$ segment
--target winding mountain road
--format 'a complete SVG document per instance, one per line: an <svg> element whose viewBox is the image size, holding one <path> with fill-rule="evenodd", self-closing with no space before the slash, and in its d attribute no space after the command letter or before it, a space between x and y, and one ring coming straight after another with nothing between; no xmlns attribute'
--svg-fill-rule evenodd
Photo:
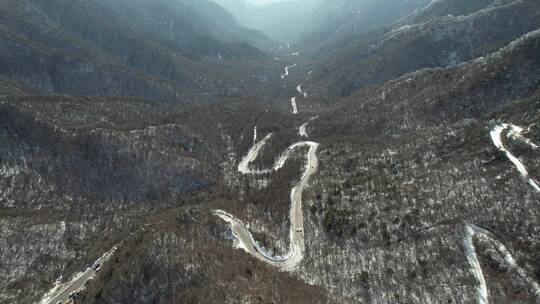
<svg viewBox="0 0 540 304"><path fill-rule="evenodd" d="M478 283L477 292L477 298L479 304L488 304L488 293L487 284L483 273L482 268L477 256L475 246L474 248L473 238L477 230L475 225L467 224L465 227L465 236L463 242L465 249L465 253L470 266L473 273Z"/></svg>
<svg viewBox="0 0 540 304"><path fill-rule="evenodd" d="M511 268L515 270L520 277L528 284L531 292L538 301L540 301L540 287L526 272L522 267L520 267L506 246L499 241L497 239L492 233L485 229L476 225L470 224L465 224L465 236L463 240L467 259L471 267L473 273L478 282L477 293L477 299L479 304L489 304L489 295L487 285L476 251L473 240L475 237L480 240L491 243L493 246L504 258L505 263Z"/></svg>
<svg viewBox="0 0 540 304"><path fill-rule="evenodd" d="M288 66L286 66L284 70L285 70L285 73L281 75L281 78L284 79L288 76L289 76L289 69L293 68L297 66L296 62L295 64Z"/></svg>
<svg viewBox="0 0 540 304"><path fill-rule="evenodd" d="M297 92L301 94L303 94L301 95L305 98L309 97L308 96L307 92L303 91L302 88L303 84L299 84L296 88Z"/></svg>
<svg viewBox="0 0 540 304"><path fill-rule="evenodd" d="M291 224L289 231L289 239L290 243L288 253L283 256L273 256L265 251L258 243L243 223L232 215L222 210L214 210L214 214L229 223L232 231L237 239L238 243L236 247L243 249L257 258L267 263L287 271L293 270L303 259L305 250L303 226L302 199L303 190L308 186L309 178L316 173L318 166L318 159L316 154L319 144L311 141L305 141L296 143L288 147L282 155L276 161L271 169L257 170L249 168L249 164L256 159L257 155L271 136L271 133L262 140L254 145L240 163L237 170L243 174L256 175L264 174L281 169L294 151L300 148L309 147L307 154L307 160L304 172L298 184L292 189L290 194L291 206L289 215Z"/></svg>
<svg viewBox="0 0 540 304"><path fill-rule="evenodd" d="M534 144L528 139L522 136L523 128L513 125L504 123L496 126L491 132L491 137L494 144L500 151L504 152L507 157L515 166L522 176L522 177L526 179L527 183L533 187L536 192L540 192L540 188L537 182L529 174L526 168L522 162L516 157L505 147L503 143L502 136L504 131L508 130L508 136L518 140L522 141L530 146L534 149L538 149L538 146Z"/></svg>
<svg viewBox="0 0 540 304"><path fill-rule="evenodd" d="M261 150L266 144L268 140L272 137L272 133L268 133L260 142L255 142L246 155L238 165L238 172L245 174L264 174L272 171L267 169L263 170L259 170L251 169L250 170L249 165L252 161L256 159L258 155Z"/></svg>
<svg viewBox="0 0 540 304"><path fill-rule="evenodd" d="M477 300L479 304L489 304L489 294L485 277L477 255L473 240L474 238L491 243L504 258L505 263L511 268L515 270L518 274L529 286L531 292L540 304L540 285L530 277L523 268L519 265L505 245L499 241L491 232L483 228L473 224L465 224L465 233L463 241L466 256L472 271L478 283L477 292ZM522 135L524 129L514 125L503 123L494 127L490 133L493 143L500 151L504 152L507 157L516 167L519 172L536 191L540 193L540 188L535 180L529 176L528 172L522 162L516 157L504 146L502 137L504 132L507 131L507 136L523 142L527 144L533 149L537 149L538 146Z"/></svg>
<svg viewBox="0 0 540 304"><path fill-rule="evenodd" d="M254 141L253 145L238 165L238 171L242 174L254 176L267 174L281 169L285 164L295 150L307 147L309 148L306 155L306 161L303 174L296 186L291 189L290 196L291 205L289 213L290 224L289 233L289 250L284 256L274 256L267 252L259 244L245 225L241 221L230 214L222 210L214 210L213 213L229 224L232 232L235 237L235 247L240 248L262 261L286 271L294 270L304 258L305 250L305 245L303 225L302 198L303 191L308 185L310 179L316 172L318 168L318 163L317 152L319 144L312 141L303 141L295 143L288 147L274 163L271 168L261 169L254 169L250 168L250 164L254 161L272 136L272 133L267 134L263 139L257 142L257 129L255 126L254 131ZM308 122L299 127L299 134L303 136L307 137L306 128ZM293 114L297 114L296 97L292 97L291 102L293 110ZM289 73L288 69L297 65L285 67L285 75L281 75L284 79ZM296 89L302 93L300 84Z"/></svg>
<svg viewBox="0 0 540 304"><path fill-rule="evenodd" d="M291 98L291 100L292 110L293 114L298 114L297 101L297 96ZM302 94L303 98L307 98L307 92L306 92L302 90L302 85L304 84L300 83L296 88L297 92L300 94Z"/></svg>
<svg viewBox="0 0 540 304"><path fill-rule="evenodd" d="M309 123L318 118L318 116L314 116L316 117L313 117L307 122L301 125L299 128L298 134L302 137L304 137L308 138L309 136L307 132L307 127Z"/></svg>

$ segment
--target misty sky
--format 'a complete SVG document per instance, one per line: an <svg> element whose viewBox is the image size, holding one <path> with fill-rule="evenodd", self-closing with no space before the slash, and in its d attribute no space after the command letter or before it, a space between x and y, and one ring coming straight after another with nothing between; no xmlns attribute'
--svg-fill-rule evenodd
<svg viewBox="0 0 540 304"><path fill-rule="evenodd" d="M276 2L283 1L287 1L285 0L247 0L247 1L255 4L260 5Z"/></svg>

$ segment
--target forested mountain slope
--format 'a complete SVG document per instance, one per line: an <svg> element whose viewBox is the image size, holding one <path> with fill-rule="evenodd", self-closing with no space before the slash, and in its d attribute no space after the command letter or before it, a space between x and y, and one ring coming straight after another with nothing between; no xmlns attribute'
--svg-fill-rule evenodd
<svg viewBox="0 0 540 304"><path fill-rule="evenodd" d="M354 45L347 44L345 48L335 54L319 67L313 77L320 80L321 85L332 90L341 95L349 95L358 89L369 85L380 84L386 81L423 68L452 66L471 59L491 53L522 35L540 27L540 5L535 1L515 1L509 4L488 7L464 16L456 16L432 17L427 22L399 26L380 35L366 36Z"/></svg>
<svg viewBox="0 0 540 304"><path fill-rule="evenodd" d="M407 16L413 12L429 4L429 0L406 0L402 1L382 0L378 1L364 0L357 1L353 0L340 0L336 1L326 0L320 2L311 13L312 19L296 45L301 49L305 50L309 56L319 56L327 47L335 50L339 41L367 33L392 23L401 18Z"/></svg>
<svg viewBox="0 0 540 304"><path fill-rule="evenodd" d="M93 303L97 304L198 303L391 303L536 304L540 299L540 232L538 228L540 187L540 5L531 0L341 1L310 2L319 12L316 26L299 43L278 49L261 34L243 27L228 12L213 2L192 0L90 0L0 0L0 157L0 303ZM300 18L285 26L306 25Z"/></svg>
<svg viewBox="0 0 540 304"><path fill-rule="evenodd" d="M189 91L229 94L245 85L245 81L240 81L241 73L230 60L245 60L264 59L265 55L242 38L264 40L261 34L241 28L232 17L217 5L201 8L200 2L195 8L175 1L82 1L49 0L45 1L17 1L5 0L0 3L2 44L1 73L26 85L38 88L47 93L108 96L115 95L144 97L152 100L169 101L180 99Z"/></svg>

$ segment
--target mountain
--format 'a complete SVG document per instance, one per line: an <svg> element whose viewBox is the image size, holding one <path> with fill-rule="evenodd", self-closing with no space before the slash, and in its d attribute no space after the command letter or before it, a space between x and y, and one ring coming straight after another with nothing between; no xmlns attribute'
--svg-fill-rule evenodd
<svg viewBox="0 0 540 304"><path fill-rule="evenodd" d="M349 120L342 116L338 123L358 125L358 129L349 127L338 127L340 133L355 134L359 132L375 132L379 135L383 132L390 136L395 133L401 133L443 124L449 124L468 119L478 119L502 108L508 107L515 101L535 97L538 93L540 78L536 56L540 32L537 29L519 37L495 52L460 64L445 68L428 68L410 73L376 86L367 87L354 93L344 105ZM393 120L377 119L378 113L394 116ZM359 122L363 122L377 128L372 130L365 129ZM364 115L366 119L357 119ZM328 135L335 131L328 130Z"/></svg>
<svg viewBox="0 0 540 304"><path fill-rule="evenodd" d="M266 49L270 42L262 32L258 32L241 26L227 10L211 1L205 0L188 0L176 1L172 0L162 1L142 1L100 1L101 5L111 8L120 16L127 19L137 16L142 17L142 22L137 22L136 25L143 25L144 30L149 31L173 42L183 49L200 56L210 56L217 57L217 51L223 48L223 58L245 59L262 55L248 45ZM200 40L208 40L209 48L200 48L196 46Z"/></svg>
<svg viewBox="0 0 540 304"><path fill-rule="evenodd" d="M538 228L540 184L540 5L531 0L312 1L309 13L288 2L260 8L262 13L277 8L269 20L258 20L276 29L282 25L291 39L308 27L310 33L284 52L258 30L250 30L238 15L243 6L252 13L254 8L241 2L151 0L0 0L0 187L0 303L93 303L97 304L198 303L483 303L537 304L540 299L540 232Z"/></svg>
<svg viewBox="0 0 540 304"><path fill-rule="evenodd" d="M454 0L450 1L446 0L444 1L433 1L426 6L414 12L410 15L398 21L397 23L402 25L409 24L413 24L426 22L435 17L442 17L450 15L453 16L462 16L471 14L482 9L505 5L514 2L513 0L492 0L470 1Z"/></svg>
<svg viewBox="0 0 540 304"><path fill-rule="evenodd" d="M344 49L335 54L314 73L314 78L318 78L330 88L333 84L340 95L348 95L360 88L381 83L419 69L434 67L447 67L491 53L520 36L539 27L540 7L535 1L519 1L508 4L493 6L489 5L467 15L451 16L434 16L425 22L397 26L383 33L352 42L346 42ZM453 4L454 1L441 1L437 3L449 2ZM501 29L494 32L493 28Z"/></svg>
<svg viewBox="0 0 540 304"><path fill-rule="evenodd" d="M535 303L538 299L534 285L538 280L538 242L533 232L538 210L535 206L539 193L525 181L505 155L500 153L492 141L493 129L503 121L531 129L522 135L536 141L538 137L532 130L538 126L540 79L538 61L540 32L536 29L492 54L453 67L428 69L408 74L375 87L362 89L342 102L338 107L312 122L308 131L311 137L324 143L321 171L307 212L312 236L308 246L313 252L304 269L311 274L316 273L317 283L354 302L390 303L396 299L408 299L412 303L435 302L478 303L484 293L502 303ZM536 180L538 174L538 155L531 146L524 144L505 129L502 137L506 144L526 165ZM474 266L467 262L468 257L478 261L479 272L456 270ZM472 249L467 253L468 240L467 235L471 235ZM459 288L449 288L436 282L446 282ZM480 286L477 275L486 282L485 289ZM520 260L515 264L506 263L510 259ZM321 270L332 266L332 271Z"/></svg>
<svg viewBox="0 0 540 304"><path fill-rule="evenodd" d="M317 5L312 13L311 21L300 37L296 45L310 56L316 56L325 48L330 47L345 37L356 36L372 31L396 21L429 4L429 0L406 0L402 1L382 0L378 1L364 0L357 1L353 0L344 0L332 1L322 1Z"/></svg>
<svg viewBox="0 0 540 304"><path fill-rule="evenodd" d="M138 96L156 100L172 101L185 95L187 91L211 91L227 94L243 85L239 78L219 72L228 69L227 64L234 70L234 64L223 63L218 59L239 60L258 60L266 58L264 54L241 39L251 37L258 41L259 34L242 28L236 24L233 18L220 7L213 5L205 6L201 4L192 7L175 1L69 1L59 0L37 1L6 1L1 2L2 26L2 59L0 71L8 77L48 93L109 96L113 95ZM219 28L221 32L215 32L214 28Z"/></svg>
<svg viewBox="0 0 540 304"><path fill-rule="evenodd" d="M23 96L2 96L0 103L0 140L1 144L0 199L2 206L0 213L2 264L1 303L36 303L59 277L65 282L81 267L90 264L115 245L119 248L112 265L104 265L98 273L106 275L87 283L87 293L76 300L85 303L121 302L142 303L157 301L172 302L213 302L266 299L299 303L327 303L328 295L321 288L310 285L286 273L280 273L230 246L226 227L211 213L211 209L224 205L242 207L221 177L230 167L228 160L232 142L226 127L243 117L229 112L237 101L230 100L222 105L179 105L157 104L136 98L107 97Z"/></svg>

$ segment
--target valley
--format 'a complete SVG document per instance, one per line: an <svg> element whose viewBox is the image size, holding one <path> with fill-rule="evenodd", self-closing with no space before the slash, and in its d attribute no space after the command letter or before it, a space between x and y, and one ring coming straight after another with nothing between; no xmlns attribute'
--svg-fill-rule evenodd
<svg viewBox="0 0 540 304"><path fill-rule="evenodd" d="M5 0L0 5L0 134L0 303L112 303L480 303L538 303L540 299L540 154L540 5L532 0L347 1L307 1L256 5L237 0L229 2L200 0L123 1ZM277 19L295 16L287 24Z"/></svg>

